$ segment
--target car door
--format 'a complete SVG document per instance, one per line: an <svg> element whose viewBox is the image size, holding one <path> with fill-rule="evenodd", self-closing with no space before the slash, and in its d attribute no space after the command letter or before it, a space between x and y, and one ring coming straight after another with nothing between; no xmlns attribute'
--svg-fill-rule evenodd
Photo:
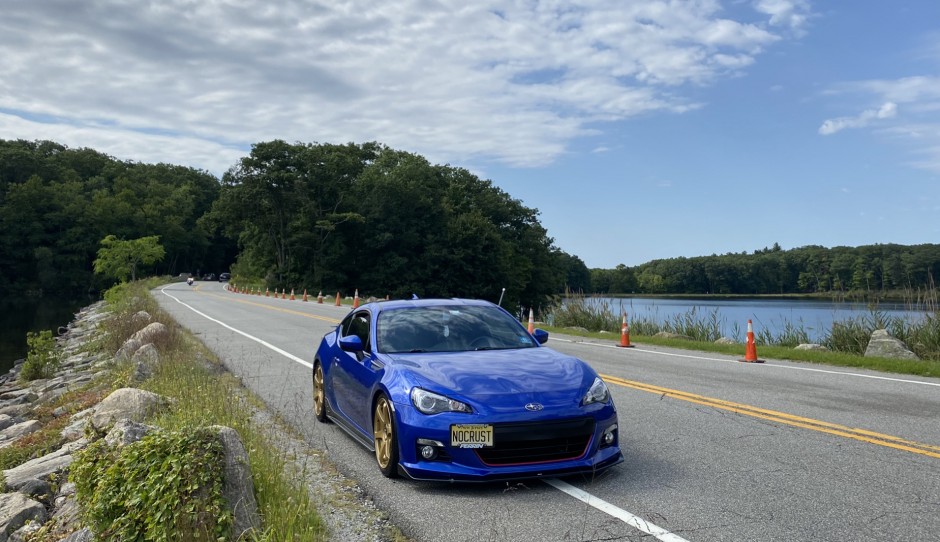
<svg viewBox="0 0 940 542"><path fill-rule="evenodd" d="M371 405L369 400L372 388L378 377L379 368L375 365L373 347L371 339L371 316L368 311L362 310L351 314L340 328L341 337L347 337L353 335L358 336L364 347L361 353L338 350L333 362L340 370L335 372L336 403L345 418L352 422L363 434L371 438Z"/></svg>

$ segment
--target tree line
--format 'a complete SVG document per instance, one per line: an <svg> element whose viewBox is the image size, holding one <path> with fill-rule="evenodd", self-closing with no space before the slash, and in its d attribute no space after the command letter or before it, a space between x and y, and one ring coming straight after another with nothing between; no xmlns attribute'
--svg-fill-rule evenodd
<svg viewBox="0 0 940 542"><path fill-rule="evenodd" d="M913 245L881 244L853 247L839 247L805 246L785 251L776 243L772 248L765 248L754 252L656 260L634 267L619 266L614 269L591 269L591 291L599 293L696 294L751 294L888 293L900 290L934 290L934 277L940 276L940 244Z"/></svg>
<svg viewBox="0 0 940 542"><path fill-rule="evenodd" d="M537 306L564 291L607 294L781 294L930 288L940 268L940 245L836 247L807 246L785 251L779 245L747 253L656 260L633 267L620 265L613 269L588 269L581 259L558 248L539 221L539 212L463 168L430 164L425 158L376 143L352 144L287 143L279 140L258 143L220 178L207 172L171 164L147 164L118 160L90 148L72 149L50 141L0 141L0 295L38 289L59 294L95 293L111 284L94 270L107 270L106 260L95 261L101 250L124 254L137 243L159 252L159 257L143 259L128 274L231 273L277 288L305 288L326 293L360 291L365 295L404 297L462 296L498 300L504 287L507 306Z"/></svg>

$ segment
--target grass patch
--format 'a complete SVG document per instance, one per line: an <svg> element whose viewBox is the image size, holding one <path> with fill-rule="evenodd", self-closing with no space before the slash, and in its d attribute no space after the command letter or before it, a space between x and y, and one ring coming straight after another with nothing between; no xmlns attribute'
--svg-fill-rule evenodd
<svg viewBox="0 0 940 542"><path fill-rule="evenodd" d="M106 298L113 316L104 325L106 335L101 344L106 352L113 354L127 338L144 325L133 316L143 310L151 316L151 321L160 321L168 327L169 334L156 345L162 356L152 377L139 387L172 398L175 406L149 421L174 434L193 434L210 425L225 425L238 431L248 453L260 513L263 519L263 528L251 536L250 541L317 541L327 539L326 528L318 514L305 485L290 474L290 458L273 444L264 428L252 422L251 398L234 377L224 371L208 350L180 327L161 309L148 293L150 289L160 284L158 280L120 285L107 293ZM129 384L132 371L128 362L117 366L110 372L111 388ZM199 533L215 531L217 525L201 525ZM158 480L154 479L146 491L155 491ZM123 475L113 474L112 479L121 480Z"/></svg>

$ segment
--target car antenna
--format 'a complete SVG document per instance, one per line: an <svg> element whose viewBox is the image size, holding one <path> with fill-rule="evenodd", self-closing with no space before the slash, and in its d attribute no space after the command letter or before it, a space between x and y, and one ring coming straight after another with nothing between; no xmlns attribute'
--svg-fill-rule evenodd
<svg viewBox="0 0 940 542"><path fill-rule="evenodd" d="M502 306L501 305L506 289L504 286L502 289L502 291L499 299L498 306Z"/></svg>

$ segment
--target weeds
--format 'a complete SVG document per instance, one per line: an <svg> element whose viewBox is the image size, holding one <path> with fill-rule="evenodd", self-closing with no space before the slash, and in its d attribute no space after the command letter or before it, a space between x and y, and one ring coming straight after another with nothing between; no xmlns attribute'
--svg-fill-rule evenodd
<svg viewBox="0 0 940 542"><path fill-rule="evenodd" d="M28 352L26 360L22 367L19 377L22 381L28 381L53 377L61 362L61 354L57 348L51 331L46 330L38 333L28 332L27 336Z"/></svg>
<svg viewBox="0 0 940 542"><path fill-rule="evenodd" d="M909 348L923 360L940 361L940 311L928 312L923 319L913 320L891 315L873 305L868 314L835 322L819 342L834 352L860 356L864 354L873 331L883 329L907 344ZM631 336L651 337L661 332L675 333L703 343L710 343L720 338L725 322L717 308L704 314L695 306L684 313L661 319L656 313L644 315L631 314L629 322ZM622 314L615 314L607 301L594 302L581 297L571 297L564 303L558 303L547 311L545 319L549 325L559 328L580 327L592 332L619 331ZM812 342L804 322L783 321L782 330L774 332L764 327L756 333L755 340L758 345L786 347L791 348L799 344ZM936 293L919 293L918 306L936 307ZM732 328L734 338L742 336L736 323Z"/></svg>

